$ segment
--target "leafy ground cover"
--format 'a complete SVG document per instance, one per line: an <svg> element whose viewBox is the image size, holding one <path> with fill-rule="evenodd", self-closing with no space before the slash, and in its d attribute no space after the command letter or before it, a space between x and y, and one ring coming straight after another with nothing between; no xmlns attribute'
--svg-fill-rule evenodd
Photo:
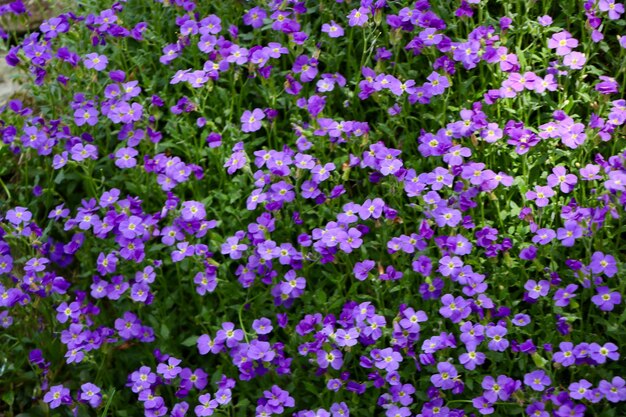
<svg viewBox="0 0 626 417"><path fill-rule="evenodd" d="M624 5L613 0L565 1L306 1L80 0L21 39L0 30L7 63L23 71L25 92L0 108L0 413L9 416L209 416L439 416L514 415L540 417L624 416L626 412L624 289L626 150L624 137L626 66ZM20 0L0 6L0 18L7 23L29 12Z"/></svg>

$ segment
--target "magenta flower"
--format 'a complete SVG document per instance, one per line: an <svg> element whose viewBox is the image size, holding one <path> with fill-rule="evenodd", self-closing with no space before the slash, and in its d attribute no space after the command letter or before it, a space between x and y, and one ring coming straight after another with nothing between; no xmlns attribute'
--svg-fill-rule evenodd
<svg viewBox="0 0 626 417"><path fill-rule="evenodd" d="M252 111L253 112L246 110L241 117L242 126L241 130L246 133L258 131L262 127L261 122L265 117L264 113L261 109L257 108Z"/></svg>
<svg viewBox="0 0 626 417"><path fill-rule="evenodd" d="M104 55L100 55L96 53L86 54L84 61L83 61L86 68L90 69L94 69L97 71L101 71L105 69L108 63L108 58Z"/></svg>

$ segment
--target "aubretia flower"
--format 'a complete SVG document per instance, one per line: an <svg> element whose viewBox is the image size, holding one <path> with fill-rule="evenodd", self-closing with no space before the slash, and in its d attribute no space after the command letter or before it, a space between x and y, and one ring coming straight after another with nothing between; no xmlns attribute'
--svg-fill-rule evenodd
<svg viewBox="0 0 626 417"><path fill-rule="evenodd" d="M101 71L105 69L108 63L108 58L104 55L100 55L96 53L86 54L84 61L84 66L89 69L94 69L97 71Z"/></svg>
<svg viewBox="0 0 626 417"><path fill-rule="evenodd" d="M70 390L62 385L57 385L51 387L49 391L45 394L44 398L44 402L48 403L50 408L53 409L58 407L62 404L71 404L72 400L70 394Z"/></svg>
<svg viewBox="0 0 626 417"><path fill-rule="evenodd" d="M327 33L329 37L334 38L342 37L344 35L344 31L342 27L337 24L332 20L331 20L330 24L326 23L322 25L322 32Z"/></svg>
<svg viewBox="0 0 626 417"><path fill-rule="evenodd" d="M262 128L261 122L265 117L265 113L261 109L257 108L252 111L246 110L241 117L242 128L240 129L244 132L253 132L257 131Z"/></svg>
<svg viewBox="0 0 626 417"><path fill-rule="evenodd" d="M595 251L591 258L591 262L589 266L591 270L594 274L605 274L608 278L612 277L617 274L618 270L615 258L611 255L605 255L603 252Z"/></svg>
<svg viewBox="0 0 626 417"><path fill-rule="evenodd" d="M173 357L170 357L166 363L160 363L157 367L157 373L161 374L164 378L168 379L172 379L176 377L182 370L181 366L177 366L181 363L181 360Z"/></svg>
<svg viewBox="0 0 626 417"><path fill-rule="evenodd" d="M561 244L566 247L570 247L574 245L575 240L583 236L583 230L581 226L577 222L572 220L565 221L565 227L557 229L557 239L561 240Z"/></svg>
<svg viewBox="0 0 626 417"><path fill-rule="evenodd" d="M592 302L597 306L603 311L612 311L615 305L621 304L621 294L618 292L611 292L610 288L605 286L597 287L597 294L591 298Z"/></svg>
<svg viewBox="0 0 626 417"><path fill-rule="evenodd" d="M524 384L536 391L544 391L545 387L551 385L551 380L549 376L542 370L537 370L532 372L531 372L524 375Z"/></svg>
<svg viewBox="0 0 626 417"><path fill-rule="evenodd" d="M115 154L116 159L115 164L118 168L125 169L135 167L138 161L134 157L138 155L138 151L133 148L120 148Z"/></svg>
<svg viewBox="0 0 626 417"><path fill-rule="evenodd" d="M594 86L595 90L602 94L616 94L619 90L619 85L615 79L611 77L607 76L599 76L600 81ZM626 40L626 37L621 38Z"/></svg>
<svg viewBox="0 0 626 417"><path fill-rule="evenodd" d="M563 64L568 67L572 69L582 69L586 61L586 56L579 52L573 51L568 54L564 57Z"/></svg>
<svg viewBox="0 0 626 417"><path fill-rule="evenodd" d="M506 350L509 345L509 341L503 337L507 334L507 330L504 326L497 325L488 328L485 333L487 337L491 339L488 345L489 349L493 351L497 351L502 352Z"/></svg>
<svg viewBox="0 0 626 417"><path fill-rule="evenodd" d="M600 381L598 388L601 393L604 394L605 398L610 402L615 403L623 401L626 401L626 381L622 377L616 376L612 378L611 382L604 380Z"/></svg>
<svg viewBox="0 0 626 417"><path fill-rule="evenodd" d="M555 34L549 39L548 44L549 49L556 49L557 55L563 56L569 54L573 48L577 47L579 42L571 36L570 32L562 31Z"/></svg>
<svg viewBox="0 0 626 417"><path fill-rule="evenodd" d="M577 182L577 177L572 174L568 174L566 168L562 166L557 166L552 169L552 174L548 175L547 182L549 187L554 187L557 185L559 185L562 192L567 193L572 191Z"/></svg>
<svg viewBox="0 0 626 417"><path fill-rule="evenodd" d="M624 12L624 4L618 3L614 0L599 0L598 5L600 11L604 12L608 12L608 16L610 20L618 20Z"/></svg>
<svg viewBox="0 0 626 417"><path fill-rule="evenodd" d="M74 121L77 126L81 126L85 124L92 126L96 125L98 121L98 116L99 112L95 108L91 107L82 107L84 108L77 109L74 113Z"/></svg>
<svg viewBox="0 0 626 417"><path fill-rule="evenodd" d="M526 194L526 198L530 200L534 200L538 207L544 207L548 205L550 197L554 196L554 190L549 186L535 186L534 191L528 191Z"/></svg>
<svg viewBox="0 0 626 417"><path fill-rule="evenodd" d="M555 306L563 307L570 304L570 299L576 296L574 293L579 287L575 284L569 284L565 289L559 288L555 293L553 298L555 301Z"/></svg>
<svg viewBox="0 0 626 417"><path fill-rule="evenodd" d="M368 21L369 15L369 10L364 7L360 7L357 9L353 9L348 16L349 22L349 26L353 27L356 26L363 26Z"/></svg>
<svg viewBox="0 0 626 417"><path fill-rule="evenodd" d="M100 404L102 400L102 396L99 391L101 391L99 387L91 383L86 383L81 386L81 392L79 398L80 400L88 403L93 408L97 408Z"/></svg>
<svg viewBox="0 0 626 417"><path fill-rule="evenodd" d="M23 223L28 223L32 217L32 213L28 209L24 207L19 206L9 210L6 215L6 219L15 226L17 226Z"/></svg>
<svg viewBox="0 0 626 417"><path fill-rule="evenodd" d="M550 288L550 284L547 280L542 280L537 283L536 281L531 279L527 281L524 287L528 292L528 295L530 298L535 300L548 294Z"/></svg>
<svg viewBox="0 0 626 417"><path fill-rule="evenodd" d="M545 15L538 18L538 21L541 26L549 26L552 24L553 20L549 15Z"/></svg>
<svg viewBox="0 0 626 417"><path fill-rule="evenodd" d="M455 379L458 375L458 372L454 366L448 362L441 362L437 364L437 369L438 373L431 376L430 381L435 387L440 388L444 390L451 389L455 386Z"/></svg>

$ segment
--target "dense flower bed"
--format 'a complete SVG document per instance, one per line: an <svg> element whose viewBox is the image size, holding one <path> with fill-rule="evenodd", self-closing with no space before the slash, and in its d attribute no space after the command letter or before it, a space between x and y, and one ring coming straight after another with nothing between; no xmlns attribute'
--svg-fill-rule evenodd
<svg viewBox="0 0 626 417"><path fill-rule="evenodd" d="M620 350L626 341L624 290L626 151L625 130L626 44L624 6L615 0L563 1L482 0L438 1L344 0L300 1L78 0L67 13L49 19L19 42L1 30L8 64L24 70L27 94L0 107L0 352L0 415L226 416L423 416L518 415L543 417L626 416L626 383ZM0 7L0 19L18 19L28 11L21 0Z"/></svg>

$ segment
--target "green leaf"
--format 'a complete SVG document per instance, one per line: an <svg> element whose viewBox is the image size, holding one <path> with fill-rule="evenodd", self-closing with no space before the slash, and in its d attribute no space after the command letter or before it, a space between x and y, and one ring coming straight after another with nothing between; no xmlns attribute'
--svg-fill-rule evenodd
<svg viewBox="0 0 626 417"><path fill-rule="evenodd" d="M180 344L186 347L191 347L196 345L197 344L198 336L191 336L187 338Z"/></svg>
<svg viewBox="0 0 626 417"><path fill-rule="evenodd" d="M10 406L12 406L14 401L14 395L13 391L10 391L3 393L1 399Z"/></svg>

